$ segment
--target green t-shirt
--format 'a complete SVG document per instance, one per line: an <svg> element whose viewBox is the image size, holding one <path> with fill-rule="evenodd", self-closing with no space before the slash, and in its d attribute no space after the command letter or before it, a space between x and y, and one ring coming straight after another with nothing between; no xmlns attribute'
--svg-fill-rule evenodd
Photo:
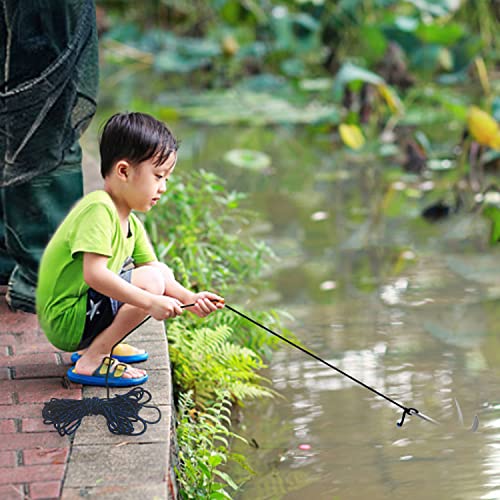
<svg viewBox="0 0 500 500"><path fill-rule="evenodd" d="M39 322L49 341L59 349L67 351L75 350L80 342L85 324L88 286L83 279L83 252L94 253L110 257L106 267L117 274L127 258L132 257L136 265L157 260L143 226L134 214L129 215L129 235L123 234L116 208L111 198L105 191L100 190L89 193L77 203L63 221L51 239L43 254L40 265L36 295L36 303Z"/></svg>

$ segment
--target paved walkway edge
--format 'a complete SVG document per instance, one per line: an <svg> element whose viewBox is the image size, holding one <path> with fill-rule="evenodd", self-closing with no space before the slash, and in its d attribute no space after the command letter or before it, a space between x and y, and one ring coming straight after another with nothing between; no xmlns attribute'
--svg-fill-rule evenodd
<svg viewBox="0 0 500 500"><path fill-rule="evenodd" d="M148 350L149 359L140 365L148 371L149 380L143 387L152 394L151 404L158 406L162 413L160 423L148 426L146 432L140 436L113 435L108 429L104 417L100 416L84 417L82 424L75 434L65 475L61 497L65 500L88 498L131 500L142 499L177 499L177 490L171 456L175 457L175 434L174 409L172 399L172 384L167 342L164 323L150 319L128 339L132 345ZM106 388L86 386L83 390L83 397L106 397ZM128 392L130 388L110 389L110 397ZM140 416L153 419L156 413L150 410L143 409Z"/></svg>

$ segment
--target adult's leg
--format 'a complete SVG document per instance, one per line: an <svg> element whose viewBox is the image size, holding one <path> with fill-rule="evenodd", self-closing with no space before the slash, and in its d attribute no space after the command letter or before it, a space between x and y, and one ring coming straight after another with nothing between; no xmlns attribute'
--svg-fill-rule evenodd
<svg viewBox="0 0 500 500"><path fill-rule="evenodd" d="M9 300L13 308L34 312L34 294L37 278L38 263L43 249L57 226L72 205L82 194L81 154L78 138L94 114L98 80L97 40L93 0L22 0L0 0L0 186L0 285L9 277Z"/></svg>
<svg viewBox="0 0 500 500"><path fill-rule="evenodd" d="M0 286L6 286L9 280L11 274L16 264L14 259L9 253L7 249L5 237L5 226L2 207L3 205L3 189L0 188Z"/></svg>
<svg viewBox="0 0 500 500"><path fill-rule="evenodd" d="M1 196L4 227L3 241L5 250L0 253L0 264L6 265L0 272L8 272L10 264L12 268L8 284L8 301L12 308L35 313L35 303L34 299L37 280L38 267L41 256L51 236L77 199L81 198L83 191L83 180L81 168L81 148L76 142L66 155L64 162L58 169L20 185L10 186L1 189ZM11 259L13 255L15 259L15 267Z"/></svg>

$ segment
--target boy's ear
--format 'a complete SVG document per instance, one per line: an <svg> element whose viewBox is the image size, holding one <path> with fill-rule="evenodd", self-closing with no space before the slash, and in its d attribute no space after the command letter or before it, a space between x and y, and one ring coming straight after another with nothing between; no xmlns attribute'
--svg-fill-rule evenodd
<svg viewBox="0 0 500 500"><path fill-rule="evenodd" d="M123 180L127 180L129 176L130 169L131 167L129 163L125 160L121 160L116 163L114 168L115 172L119 179Z"/></svg>

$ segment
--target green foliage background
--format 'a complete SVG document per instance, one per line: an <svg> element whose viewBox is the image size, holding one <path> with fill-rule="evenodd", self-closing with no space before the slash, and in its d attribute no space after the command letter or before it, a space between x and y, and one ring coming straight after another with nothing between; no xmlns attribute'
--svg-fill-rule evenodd
<svg viewBox="0 0 500 500"><path fill-rule="evenodd" d="M498 161L498 152L484 147L475 165L469 158L470 139L460 142L466 131L467 111L472 104L481 106L498 121L500 116L498 77L500 2L493 0L204 0L152 0L140 3L117 0L98 0L103 66L103 86L121 88L113 97L117 106L150 112L167 121L183 118L203 124L308 125L321 132L335 132L340 122L361 127L366 140L362 153L391 157L405 146L387 138L398 127L408 129L417 149L424 151L429 169L450 163L458 167L436 184L435 194L445 195L486 163ZM230 405L274 393L258 373L271 352L275 340L226 311L202 320L186 313L169 328L169 339L179 402L179 441L182 463L177 471L184 498L228 498L237 486L221 468L231 457L247 468L242 457L230 455L229 443L236 436L230 432ZM245 194L228 191L221 178L203 170L187 175L179 173L160 204L144 219L159 258L172 266L178 279L191 290L213 290L235 301L256 295L265 285L261 277L275 257L268 246L249 237L245 230L256 216L240 207ZM441 147L425 133L427 124L455 124L458 153ZM391 184L382 196L379 210L389 217L408 208L407 193L395 192ZM251 311L251 315L272 328L282 327L276 311ZM489 207L483 212L494 221L492 241L498 241L498 209ZM144 75L155 75L144 86ZM485 184L470 190L485 190Z"/></svg>

